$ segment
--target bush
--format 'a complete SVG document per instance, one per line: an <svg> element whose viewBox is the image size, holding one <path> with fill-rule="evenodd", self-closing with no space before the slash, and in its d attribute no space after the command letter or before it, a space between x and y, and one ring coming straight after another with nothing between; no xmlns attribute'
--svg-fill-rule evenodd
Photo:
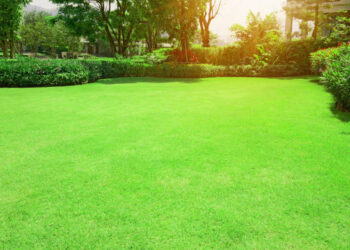
<svg viewBox="0 0 350 250"><path fill-rule="evenodd" d="M136 63L156 64L160 64L166 62L168 59L173 49L167 48L163 48L155 50L151 53L149 53L145 55L140 56L136 56L132 57L132 61Z"/></svg>
<svg viewBox="0 0 350 250"><path fill-rule="evenodd" d="M203 48L205 47L193 47L192 51L197 63L204 64L223 65L227 66L247 63L247 58L245 57L245 53L244 48L238 46L215 47Z"/></svg>
<svg viewBox="0 0 350 250"><path fill-rule="evenodd" d="M298 75L298 69L291 65L270 65L257 68L250 65L219 66L215 65L205 64L162 64L164 65L152 66L147 67L144 75L149 76L163 77L182 78L191 78L210 77L237 76L254 77L258 76L265 77L270 77L289 76Z"/></svg>
<svg viewBox="0 0 350 250"><path fill-rule="evenodd" d="M275 65L267 65L261 68L259 75L261 76L268 77L282 77L293 76L304 75L305 72L301 70L300 69L297 65L293 64L279 64Z"/></svg>
<svg viewBox="0 0 350 250"><path fill-rule="evenodd" d="M80 62L88 71L89 72L88 77L88 81L90 82L94 82L102 78L102 61L100 60L92 60L88 59L90 60L81 60Z"/></svg>
<svg viewBox="0 0 350 250"><path fill-rule="evenodd" d="M66 60L49 60L27 59L20 59L16 60L0 60L0 87L21 87L44 86L51 86L74 85L88 82L89 76L89 70L78 61Z"/></svg>
<svg viewBox="0 0 350 250"><path fill-rule="evenodd" d="M326 49L318 50L317 52L311 53L310 59L311 61L311 71L312 73L317 75L321 75L324 70L325 72L328 63L332 60L335 60L341 56L341 51L337 48L330 48Z"/></svg>
<svg viewBox="0 0 350 250"><path fill-rule="evenodd" d="M325 60L326 64L325 69L322 73L322 79L325 84L326 88L335 96L336 102L336 106L339 110L344 111L350 111L350 43L341 46L335 49L331 49L332 53L325 53L331 55Z"/></svg>
<svg viewBox="0 0 350 250"><path fill-rule="evenodd" d="M196 63L204 64L223 65L227 66L252 64L253 61L256 61L257 57L261 58L264 57L264 61L269 65L285 65L293 64L293 71L298 70L298 75L306 74L310 74L310 53L315 51L322 46L322 41L306 40L284 41L276 44L276 47L268 53L261 53L264 55L259 55L249 56L245 50L245 48L239 45L220 47L213 47L207 48L199 47L195 47L191 50L196 59Z"/></svg>
<svg viewBox="0 0 350 250"><path fill-rule="evenodd" d="M299 70L300 74L310 74L310 53L317 51L323 45L321 41L316 41L312 39L307 39L305 40L299 40L285 41L281 43L276 49L272 57L271 61L277 64L294 64Z"/></svg>

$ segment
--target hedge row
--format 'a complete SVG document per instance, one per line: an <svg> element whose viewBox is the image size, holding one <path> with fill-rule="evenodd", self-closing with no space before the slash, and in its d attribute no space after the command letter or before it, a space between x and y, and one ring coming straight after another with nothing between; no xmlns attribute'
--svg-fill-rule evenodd
<svg viewBox="0 0 350 250"><path fill-rule="evenodd" d="M89 80L89 70L78 61L62 60L46 60L22 59L17 60L0 60L0 87L18 87L41 86L55 86L74 85L84 83Z"/></svg>
<svg viewBox="0 0 350 250"><path fill-rule="evenodd" d="M158 65L142 64L135 63L129 60L50 60L23 59L19 60L0 60L0 87L18 87L53 86L73 85L96 81L102 78L129 77L127 76L138 77L146 76L155 77L189 78L210 77L237 76L257 77L255 76L268 77L291 76L303 74L294 65L270 65L262 67L254 67L250 65L219 66L204 64L162 64Z"/></svg>
<svg viewBox="0 0 350 250"><path fill-rule="evenodd" d="M328 90L334 95L336 102L336 106L339 110L344 111L350 111L350 43L341 45L337 48L332 48L325 50L318 51L317 53L312 54L311 58L313 64L312 68L317 72L321 73L322 77L322 81L325 85Z"/></svg>
<svg viewBox="0 0 350 250"><path fill-rule="evenodd" d="M277 43L273 50L268 53L267 60L268 64L278 64L282 65L287 64L293 64L304 74L310 74L310 53L314 52L324 46L323 41L316 41L312 39L305 40L301 40L285 41ZM254 57L246 48L239 46L228 46L224 47L213 47L205 48L201 47L193 48L192 52L196 58L196 62L202 64L222 65L226 66L230 65L249 64Z"/></svg>

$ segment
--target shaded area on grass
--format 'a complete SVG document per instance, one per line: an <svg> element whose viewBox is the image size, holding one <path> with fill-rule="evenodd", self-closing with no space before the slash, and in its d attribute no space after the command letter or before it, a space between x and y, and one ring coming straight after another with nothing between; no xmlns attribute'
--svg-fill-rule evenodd
<svg viewBox="0 0 350 250"><path fill-rule="evenodd" d="M101 79L96 83L107 84L132 84L145 82L158 83L168 83L172 82L191 83L197 83L201 81L201 79L199 78L168 78L148 77L122 77L118 78Z"/></svg>
<svg viewBox="0 0 350 250"><path fill-rule="evenodd" d="M334 116L335 117L341 121L344 122L350 122L350 112L344 112L340 111L337 109L335 104L332 104L330 108Z"/></svg>

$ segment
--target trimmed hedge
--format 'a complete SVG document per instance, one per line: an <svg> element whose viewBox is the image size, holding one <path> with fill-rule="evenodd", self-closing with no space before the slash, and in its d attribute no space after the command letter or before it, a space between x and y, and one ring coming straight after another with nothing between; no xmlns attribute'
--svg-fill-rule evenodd
<svg viewBox="0 0 350 250"><path fill-rule="evenodd" d="M48 60L27 59L23 60L0 60L0 87L19 87L52 86L81 84L89 82L94 82L101 78L132 77L140 77L144 76L157 77L186 78L212 77L235 76L239 76L254 77L258 76L267 77L292 76L301 74L297 67L290 65L271 65L256 67L249 65L219 66L204 64L181 64L167 63L156 65L135 63L130 60Z"/></svg>
<svg viewBox="0 0 350 250"><path fill-rule="evenodd" d="M27 59L20 59L16 60L0 60L0 87L24 87L47 86L53 86L74 85L88 82L89 78L89 72L87 68L83 66L80 62L71 60L49 60Z"/></svg>

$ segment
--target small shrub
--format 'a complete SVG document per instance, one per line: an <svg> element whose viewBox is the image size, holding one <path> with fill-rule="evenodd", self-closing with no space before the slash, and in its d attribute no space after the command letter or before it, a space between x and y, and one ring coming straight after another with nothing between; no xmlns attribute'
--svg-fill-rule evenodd
<svg viewBox="0 0 350 250"><path fill-rule="evenodd" d="M167 61L173 49L166 48L163 48L155 50L151 53L149 53L145 55L140 56L136 56L132 57L132 61L136 63L147 64L159 64L163 63Z"/></svg>

